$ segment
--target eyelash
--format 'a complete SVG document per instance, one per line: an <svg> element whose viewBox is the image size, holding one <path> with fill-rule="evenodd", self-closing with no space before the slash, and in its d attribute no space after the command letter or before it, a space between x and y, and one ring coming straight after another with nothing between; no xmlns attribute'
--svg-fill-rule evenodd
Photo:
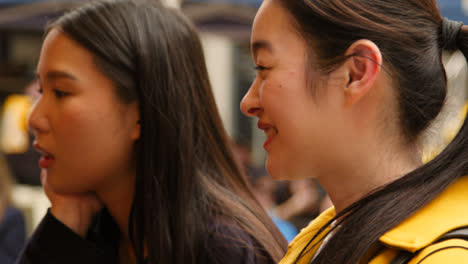
<svg viewBox="0 0 468 264"><path fill-rule="evenodd" d="M58 98L62 98L68 95L68 93L58 90L54 89L53 91L56 97ZM43 89L41 88L39 88L38 92L42 95L43 93Z"/></svg>
<svg viewBox="0 0 468 264"><path fill-rule="evenodd" d="M66 97L64 96L68 95L68 93L58 90L54 89L53 91L54 91L56 97L59 98Z"/></svg>
<svg viewBox="0 0 468 264"><path fill-rule="evenodd" d="M253 68L257 71L260 71L267 70L267 68L263 66L259 65L258 65Z"/></svg>

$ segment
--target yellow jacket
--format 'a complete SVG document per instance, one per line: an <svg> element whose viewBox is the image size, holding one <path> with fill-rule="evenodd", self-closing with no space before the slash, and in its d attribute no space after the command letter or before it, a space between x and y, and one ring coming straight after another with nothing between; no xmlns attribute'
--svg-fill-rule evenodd
<svg viewBox="0 0 468 264"><path fill-rule="evenodd" d="M455 264L468 263L468 241L459 239L451 239L435 244L431 245L437 238L450 231L461 227L468 226L468 176L465 176L446 189L439 197L391 230L384 234L379 240L386 248L368 263L371 264L389 264L401 249L412 252L416 252L423 249L419 254L408 263L415 264L427 256L420 264ZM330 208L310 223L308 227L304 228L300 233L290 244L287 253L279 264L290 264L294 263L301 251L319 229L335 216L334 208ZM298 261L297 264L308 264L320 245L317 245ZM447 247L448 246L458 246L448 249L446 249L433 253L438 249Z"/></svg>

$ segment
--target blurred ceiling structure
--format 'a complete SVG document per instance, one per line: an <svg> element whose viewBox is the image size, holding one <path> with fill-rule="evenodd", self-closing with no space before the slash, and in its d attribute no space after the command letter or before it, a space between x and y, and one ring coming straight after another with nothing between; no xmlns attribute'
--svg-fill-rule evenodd
<svg viewBox="0 0 468 264"><path fill-rule="evenodd" d="M182 4L182 8L187 15L192 18L199 27L203 30L218 31L231 33L235 36L246 32L250 33L249 29L257 8L261 5L262 0L184 0ZM41 31L49 20L54 18L69 9L81 4L88 0L0 0L0 30L24 30ZM468 23L468 0L438 0L441 11L443 15L454 20L464 21Z"/></svg>
<svg viewBox="0 0 468 264"><path fill-rule="evenodd" d="M182 8L185 13L199 26L204 30L212 30L226 32L248 31L256 11L262 0L214 0L210 1L196 0L183 1ZM42 31L46 23L68 10L76 6L83 4L87 0L0 0L0 30L13 30Z"/></svg>
<svg viewBox="0 0 468 264"><path fill-rule="evenodd" d="M89 1L97 1L95 0L0 0L0 87L21 87L25 85L21 84L9 85L3 84L5 81L5 76L11 76L18 72L24 72L22 66L17 64L9 59L10 50L12 45L10 41L12 36L19 33L25 35L35 35L37 39L41 39L46 24L70 9ZM205 32L217 34L227 37L235 41L248 43L250 38L251 26L253 20L256 12L263 0L165 0L181 4L181 8L185 14L193 20L201 32ZM468 0L437 0L442 14L446 17L459 21L463 21L468 25Z"/></svg>
<svg viewBox="0 0 468 264"><path fill-rule="evenodd" d="M191 18L200 30L228 36L235 39L248 40L250 35L250 28L257 9L262 0L214 0L210 1L196 0L183 1L181 8L186 15ZM87 1L83 0L0 0L0 31L15 31L42 32L47 22L59 16L65 11L82 4Z"/></svg>
<svg viewBox="0 0 468 264"><path fill-rule="evenodd" d="M9 30L13 30L42 31L47 22L65 11L78 5L85 1L71 0L0 0L0 29Z"/></svg>
<svg viewBox="0 0 468 264"><path fill-rule="evenodd" d="M258 0L252 0L248 1L244 0L233 0L229 1L225 0L211 1L194 0L190 1L184 1L181 8L186 15L192 19L201 32L210 32L215 34L219 34L242 41L249 41L252 23L259 5Z"/></svg>

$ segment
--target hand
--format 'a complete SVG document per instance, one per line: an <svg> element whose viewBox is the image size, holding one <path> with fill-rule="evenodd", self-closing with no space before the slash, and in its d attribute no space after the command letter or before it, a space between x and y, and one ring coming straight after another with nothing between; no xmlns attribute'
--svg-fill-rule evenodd
<svg viewBox="0 0 468 264"><path fill-rule="evenodd" d="M102 203L94 193L74 194L59 194L51 190L47 182L47 170L41 170L41 180L44 190L52 205L50 210L52 215L83 238L85 237L91 224L94 216L102 209L103 205Z"/></svg>

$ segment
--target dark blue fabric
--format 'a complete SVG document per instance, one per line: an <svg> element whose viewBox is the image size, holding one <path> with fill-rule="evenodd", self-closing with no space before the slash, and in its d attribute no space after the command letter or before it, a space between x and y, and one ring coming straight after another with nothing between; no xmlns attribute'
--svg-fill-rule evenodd
<svg viewBox="0 0 468 264"><path fill-rule="evenodd" d="M25 222L24 217L21 211L13 207L8 207L5 212L3 217L0 223L0 264L10 264L14 263L25 243Z"/></svg>

